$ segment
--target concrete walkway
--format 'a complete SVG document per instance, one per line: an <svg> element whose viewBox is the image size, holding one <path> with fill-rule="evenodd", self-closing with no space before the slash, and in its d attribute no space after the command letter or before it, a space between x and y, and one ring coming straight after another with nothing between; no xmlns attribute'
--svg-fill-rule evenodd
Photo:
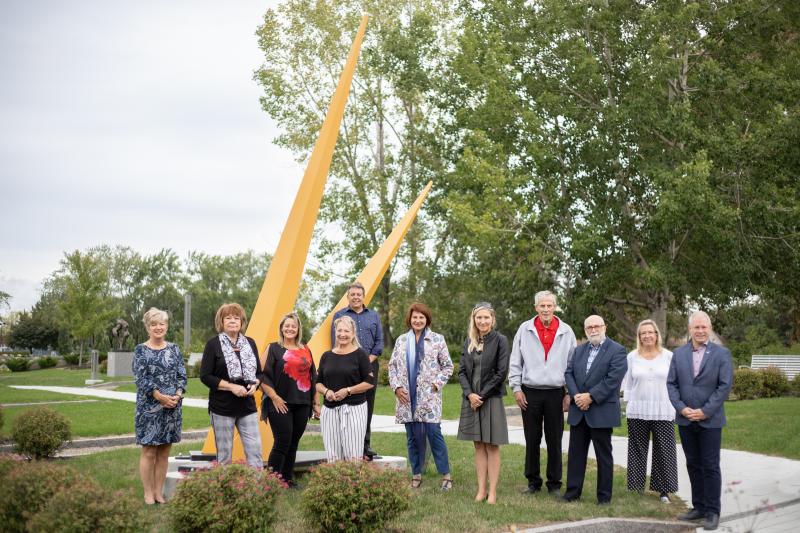
<svg viewBox="0 0 800 533"><path fill-rule="evenodd" d="M770 532L797 531L800 523L800 461L733 450L722 449L721 464L723 478L722 515L723 526L736 530L766 531ZM121 392L78 387L11 386L18 389L39 390L135 402L136 394L132 392ZM683 454L679 446L678 453L679 490L678 496L687 502L691 501L690 485ZM374 415L372 423L372 431L399 433L405 433L404 425L394 424L394 416ZM614 463L623 467L627 466L627 437L612 437ZM511 425L508 430L510 443L524 445L525 441L522 427ZM447 420L442 422L442 434L453 436L457 435L458 421ZM207 399L185 398L183 406L207 408ZM563 449L567 450L570 433L564 432ZM593 493L593 487L587 487L587 498ZM594 459L594 451L590 448L589 456ZM755 522L755 530L749 526ZM723 429L723 445L725 440Z"/></svg>

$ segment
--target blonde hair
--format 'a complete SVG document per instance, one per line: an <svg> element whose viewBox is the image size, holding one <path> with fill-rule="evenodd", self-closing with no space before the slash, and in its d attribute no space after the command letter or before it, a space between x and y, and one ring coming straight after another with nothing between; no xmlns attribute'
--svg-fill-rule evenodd
<svg viewBox="0 0 800 533"><path fill-rule="evenodd" d="M217 311L215 317L215 327L218 333L222 333L224 329L223 319L227 316L234 316L240 318L241 324L241 331L245 330L247 322L247 316L243 307L237 303L225 303Z"/></svg>
<svg viewBox="0 0 800 533"><path fill-rule="evenodd" d="M143 318L143 323L147 329L151 324L159 322L163 322L168 323L169 319L169 316L167 312L154 307L152 307L144 313Z"/></svg>
<svg viewBox="0 0 800 533"><path fill-rule="evenodd" d="M347 316L342 316L334 321L334 333L337 328L339 323L342 322L349 324L350 328L353 333L353 338L352 343L358 348L362 347L361 346L358 339L357 332L357 327L355 321L351 317Z"/></svg>
<svg viewBox="0 0 800 533"><path fill-rule="evenodd" d="M496 327L496 314L491 304L487 302L480 302L474 306L470 315L468 327L468 336L469 342L468 347L468 351L477 350L479 347L479 341L480 335L475 322L474 318L478 311L483 310L487 310L490 314L492 318L492 328Z"/></svg>
<svg viewBox="0 0 800 533"><path fill-rule="evenodd" d="M646 325L650 325L654 328L656 335L656 348L659 353L662 349L662 336L659 328L655 321L651 319L645 319L638 324L636 332L636 347L637 353L641 353L642 347L640 337L640 331L642 327Z"/></svg>
<svg viewBox="0 0 800 533"><path fill-rule="evenodd" d="M289 319L293 319L296 323L298 328L297 335L295 341L298 347L302 348L303 345L302 340L302 324L300 318L296 312L291 312L283 316L279 324L279 345L284 348L285 340L283 330L284 323Z"/></svg>

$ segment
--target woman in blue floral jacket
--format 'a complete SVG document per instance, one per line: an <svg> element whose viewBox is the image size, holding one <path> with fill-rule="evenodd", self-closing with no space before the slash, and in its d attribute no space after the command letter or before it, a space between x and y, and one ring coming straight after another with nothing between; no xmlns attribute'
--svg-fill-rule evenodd
<svg viewBox="0 0 800 533"><path fill-rule="evenodd" d="M136 346L133 362L133 370L137 387L137 399L135 415L136 442L142 446L139 468L144 490L145 504L164 503L163 487L166 476L171 443L180 442L182 425L181 403L187 383L187 378L182 355L178 346L165 340L168 327L168 313L152 307L144 315L143 321L150 337L147 341Z"/></svg>

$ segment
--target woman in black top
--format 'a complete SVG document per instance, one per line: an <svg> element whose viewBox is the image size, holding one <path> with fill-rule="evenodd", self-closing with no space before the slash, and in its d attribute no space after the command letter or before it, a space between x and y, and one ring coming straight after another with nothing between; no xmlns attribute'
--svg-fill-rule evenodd
<svg viewBox="0 0 800 533"><path fill-rule="evenodd" d="M242 305L232 303L222 305L215 315L215 325L219 334L208 341L205 347L201 363L200 379L209 389L208 408L214 433L218 463L231 463L232 455L234 427L239 431L248 465L262 469L263 464L258 416L253 396L258 388L259 363L257 355L258 351L255 341L241 333L248 321Z"/></svg>
<svg viewBox="0 0 800 533"><path fill-rule="evenodd" d="M500 468L500 445L508 443L508 432L502 396L506 394L505 383L509 370L510 346L507 338L495 330L495 312L490 303L480 302L473 307L468 328L468 337L465 341L459 368L459 377L463 394L457 439L474 441L477 487L475 500L495 504Z"/></svg>
<svg viewBox="0 0 800 533"><path fill-rule="evenodd" d="M323 440L329 462L344 459L356 459L362 457L367 421L366 391L374 387L370 382L373 378L368 356L359 346L356 334L356 327L353 319L348 316L342 316L334 322L336 345L332 350L324 353L320 360L316 386L317 392L323 395L325 401L321 414L321 425Z"/></svg>
<svg viewBox="0 0 800 533"><path fill-rule="evenodd" d="M268 461L268 467L273 471L280 474L289 487L294 487L293 472L299 441L305 430L313 404L314 415L319 416L320 407L316 400L314 389L316 378L316 370L310 350L302 344L302 326L299 316L295 313L289 313L282 318L279 327L279 341L269 344L262 374L262 382L261 387L264 394L264 402L262 406L262 419L268 420L273 432L274 442Z"/></svg>

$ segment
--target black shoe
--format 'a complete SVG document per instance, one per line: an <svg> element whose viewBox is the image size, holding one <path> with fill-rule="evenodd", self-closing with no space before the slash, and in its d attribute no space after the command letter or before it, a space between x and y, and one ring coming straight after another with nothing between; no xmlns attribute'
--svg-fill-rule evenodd
<svg viewBox="0 0 800 533"><path fill-rule="evenodd" d="M610 500L601 500L603 501L598 501L597 504L599 506L610 506L611 502Z"/></svg>
<svg viewBox="0 0 800 533"><path fill-rule="evenodd" d="M364 455L370 458L370 460L376 456L379 455L369 446L367 446L364 451Z"/></svg>
<svg viewBox="0 0 800 533"><path fill-rule="evenodd" d="M522 492L524 494L533 494L537 493L541 491L541 487L537 487L528 485Z"/></svg>
<svg viewBox="0 0 800 533"><path fill-rule="evenodd" d="M704 524L704 530L716 530L719 525L719 518L720 520L719 514L713 513L709 513L706 517Z"/></svg>
<svg viewBox="0 0 800 533"><path fill-rule="evenodd" d="M560 489L556 488L548 488L548 495L556 497L560 497L561 495Z"/></svg>
<svg viewBox="0 0 800 533"><path fill-rule="evenodd" d="M697 521L705 519L705 514L696 509L692 509L687 512L679 515L677 520L688 521Z"/></svg>
<svg viewBox="0 0 800 533"><path fill-rule="evenodd" d="M565 494L566 495L561 496L561 500L567 503L569 503L574 502L578 500L578 497L569 497Z"/></svg>

